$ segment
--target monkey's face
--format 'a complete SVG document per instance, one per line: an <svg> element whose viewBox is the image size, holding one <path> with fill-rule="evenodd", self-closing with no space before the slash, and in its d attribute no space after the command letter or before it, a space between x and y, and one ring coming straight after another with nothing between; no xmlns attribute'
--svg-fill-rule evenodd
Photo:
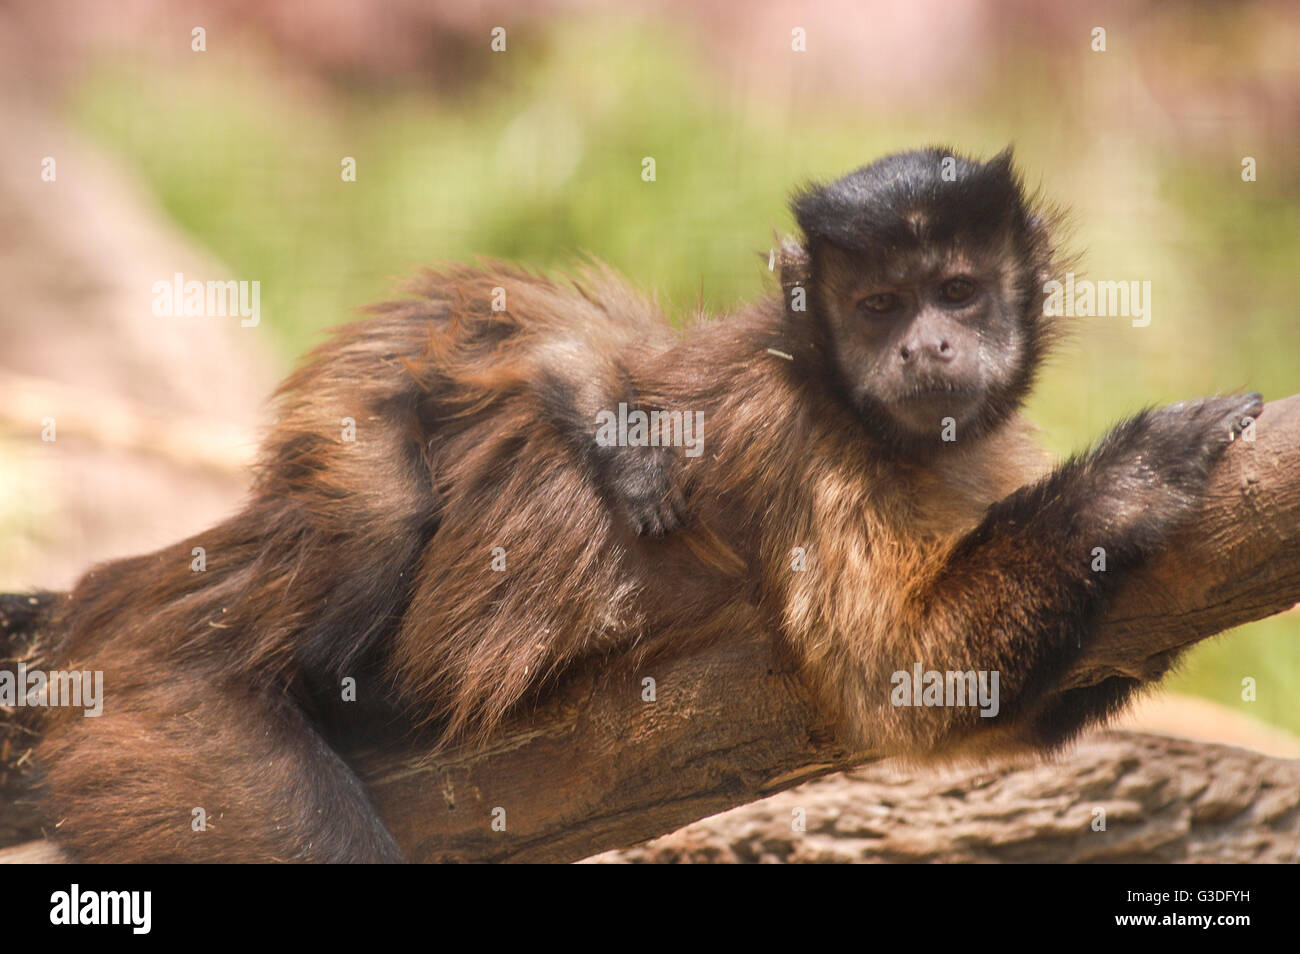
<svg viewBox="0 0 1300 954"><path fill-rule="evenodd" d="M825 245L818 254L817 303L844 391L863 418L900 444L931 443L979 435L1018 403L1026 382L1028 329L1015 291L1021 276L1003 264L1016 261L1015 256L931 248L915 254L894 253L887 264Z"/></svg>
<svg viewBox="0 0 1300 954"><path fill-rule="evenodd" d="M797 196L792 207L807 240L813 311L832 369L846 398L885 443L909 452L967 441L993 429L1019 407L1051 335L1033 298L1053 266L1050 220L1026 196L1007 150L985 163L962 157L940 147L890 155L825 186L810 186Z"/></svg>

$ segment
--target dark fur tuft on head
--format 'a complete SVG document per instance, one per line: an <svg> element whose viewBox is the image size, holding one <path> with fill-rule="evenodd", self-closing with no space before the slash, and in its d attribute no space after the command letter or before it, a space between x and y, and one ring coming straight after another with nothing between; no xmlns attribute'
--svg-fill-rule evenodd
<svg viewBox="0 0 1300 954"><path fill-rule="evenodd" d="M1029 266L1027 278L1038 289L1062 263L1052 239L1061 226L1062 212L1043 203L1037 194L1027 192L1015 165L1011 146L983 162L946 147L934 146L886 156L829 183L805 185L792 199L791 207L811 253L824 242L867 257L882 257L948 243L982 246L1005 237L1015 242L1013 248ZM945 178L945 161L951 159L951 178Z"/></svg>
<svg viewBox="0 0 1300 954"><path fill-rule="evenodd" d="M946 148L932 147L889 155L825 185L809 185L794 197L792 208L800 227L812 245L825 241L849 251L871 254L883 245L895 251L911 246L963 239L981 241L1004 235L1030 232L1034 214L1014 166L1010 147L984 163ZM945 162L950 159L951 178L945 178Z"/></svg>

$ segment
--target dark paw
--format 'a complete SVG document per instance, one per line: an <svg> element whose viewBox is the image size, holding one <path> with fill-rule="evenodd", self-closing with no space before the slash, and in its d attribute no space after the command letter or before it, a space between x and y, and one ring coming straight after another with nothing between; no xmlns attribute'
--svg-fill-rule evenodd
<svg viewBox="0 0 1300 954"><path fill-rule="evenodd" d="M661 536L680 528L684 521L684 498L675 488L670 488L662 498L655 499L647 498L625 501L629 522L636 533L645 536Z"/></svg>
<svg viewBox="0 0 1300 954"><path fill-rule="evenodd" d="M607 486L618 508L624 512L631 527L639 536L660 536L678 529L683 524L685 507L684 495L674 486L670 476L673 464L672 453L661 448L621 448L606 470Z"/></svg>
<svg viewBox="0 0 1300 954"><path fill-rule="evenodd" d="M1140 553L1162 546L1170 531L1190 516L1200 504L1215 464L1243 429L1247 418L1258 418L1264 405L1260 394L1248 394L1187 401L1139 414L1118 426L1099 449L1089 468L1095 476L1092 502L1085 505L1083 529L1112 545Z"/></svg>
<svg viewBox="0 0 1300 954"><path fill-rule="evenodd" d="M683 522L679 512L666 502L661 505L641 508L629 513L630 523L637 534L645 536L661 536L679 528Z"/></svg>
<svg viewBox="0 0 1300 954"><path fill-rule="evenodd" d="M1144 448L1148 455L1147 462L1153 471L1174 487L1196 493L1202 488L1216 462L1244 428L1247 418L1258 418L1264 408L1261 394L1253 393L1182 402L1151 412Z"/></svg>

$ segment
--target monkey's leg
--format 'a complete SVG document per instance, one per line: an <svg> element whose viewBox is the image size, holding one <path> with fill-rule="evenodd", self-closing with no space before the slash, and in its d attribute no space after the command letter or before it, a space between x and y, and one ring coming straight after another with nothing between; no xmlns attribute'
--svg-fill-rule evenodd
<svg viewBox="0 0 1300 954"><path fill-rule="evenodd" d="M1158 551L1200 503L1213 465L1242 427L1243 418L1257 416L1263 407L1259 394L1189 402L1139 414L1116 427L1091 453L1075 458L1038 483L1022 489L990 508L981 524L953 549L937 574L917 587L907 617L925 637L910 643L934 648L938 664L922 668L999 672L999 715L983 720L1010 729L1016 741L1036 745L1058 744L1085 726L1117 711L1140 684L1137 678L1113 678L1091 688L1059 692L1059 680L1073 658L1094 633L1109 598L1129 572ZM975 709L950 707L897 710L897 719L914 724L913 735L933 746L982 722Z"/></svg>
<svg viewBox="0 0 1300 954"><path fill-rule="evenodd" d="M50 836L79 860L98 862L269 862L398 862L402 858L358 778L315 731L292 700L234 686L217 687L182 677L179 669L155 684L126 687L106 674L103 716L85 719L79 711L54 712L38 754L45 773Z"/></svg>

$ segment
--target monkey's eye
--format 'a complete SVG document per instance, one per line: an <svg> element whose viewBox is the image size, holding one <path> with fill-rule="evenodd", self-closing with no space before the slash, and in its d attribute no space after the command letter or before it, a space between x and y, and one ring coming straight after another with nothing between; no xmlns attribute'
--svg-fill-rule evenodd
<svg viewBox="0 0 1300 954"><path fill-rule="evenodd" d="M955 278L944 282L940 287L940 295L943 301L948 304L963 304L969 301L975 294L977 287L975 283L969 279L963 278Z"/></svg>
<svg viewBox="0 0 1300 954"><path fill-rule="evenodd" d="M861 311L873 314L884 314L895 310L899 304L899 297L892 293L877 293L861 299L858 306Z"/></svg>

